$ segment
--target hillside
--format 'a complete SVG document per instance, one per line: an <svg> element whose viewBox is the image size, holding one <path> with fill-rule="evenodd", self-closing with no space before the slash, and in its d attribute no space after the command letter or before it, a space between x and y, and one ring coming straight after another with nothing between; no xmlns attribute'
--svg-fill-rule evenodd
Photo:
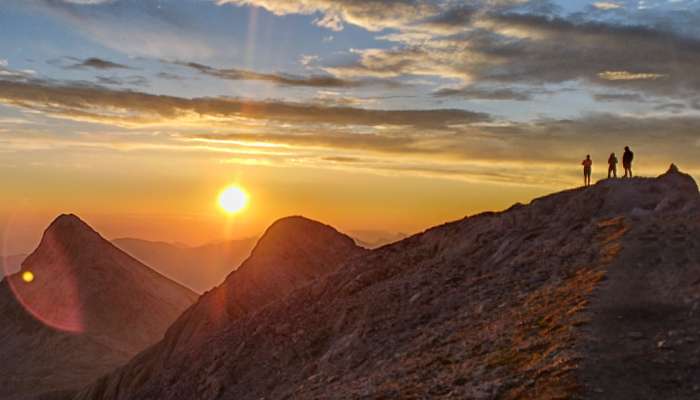
<svg viewBox="0 0 700 400"><path fill-rule="evenodd" d="M211 289L222 282L229 273L236 268L248 257L256 242L254 238L218 242L201 246L192 247L130 238L122 238L111 240L115 245L142 262L168 277L200 293Z"/></svg>
<svg viewBox="0 0 700 400"><path fill-rule="evenodd" d="M296 282L260 295L250 288L266 284L270 269L258 264L256 250L240 271L231 275L222 287L206 295L168 330L165 340L82 391L75 400L264 399L450 398L455 399L697 399L700 388L700 345L698 312L700 294L700 199L696 182L673 167L661 177L603 181L590 188L565 191L498 213L485 213L446 224L385 247L332 260L337 243L327 240L283 241L283 251L274 242L264 247L277 271L270 286ZM320 258L329 262L321 270L336 271L313 280L281 275L283 271L308 270L308 261ZM304 230L291 225L284 239L304 237ZM267 293L281 293L273 300Z"/></svg>
<svg viewBox="0 0 700 400"><path fill-rule="evenodd" d="M159 340L172 321L196 300L196 294L157 273L116 248L74 215L61 215L47 228L38 247L23 263L21 272L7 277L0 283L0 357L3 367L0 373L0 396L3 400L28 399L46 392L73 390L80 387L126 361L140 351ZM26 273L31 273L32 281L25 281Z"/></svg>

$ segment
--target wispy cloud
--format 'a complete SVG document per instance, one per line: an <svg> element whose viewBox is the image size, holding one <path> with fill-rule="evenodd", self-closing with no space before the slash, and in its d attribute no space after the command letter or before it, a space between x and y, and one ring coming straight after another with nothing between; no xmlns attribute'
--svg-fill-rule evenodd
<svg viewBox="0 0 700 400"><path fill-rule="evenodd" d="M623 6L617 3L601 1L602 2L597 2L593 3L593 7L594 7L601 10L614 10L622 8Z"/></svg>
<svg viewBox="0 0 700 400"><path fill-rule="evenodd" d="M665 78L668 76L664 74L645 72L614 71L605 71L598 74L601 79L611 81L627 81L650 80L655 80Z"/></svg>
<svg viewBox="0 0 700 400"><path fill-rule="evenodd" d="M169 96L161 96L131 91L120 91L80 84L46 82L34 79L29 81L0 81L0 102L7 104L43 112L47 114L82 120L132 125L172 123L179 121L201 121L206 124L213 120L234 122L238 117L259 120L272 120L293 123L331 124L345 126L381 126L445 127L454 124L466 124L488 120L489 115L469 111L444 109L440 110L373 110L345 107L330 108L316 104L293 103L276 101L255 101L227 98L195 98L191 99Z"/></svg>
<svg viewBox="0 0 700 400"><path fill-rule="evenodd" d="M468 99L491 100L527 101L533 99L534 95L547 93L549 92L543 90L529 89L497 88L486 88L475 86L470 86L459 88L445 88L434 91L433 96L440 98L453 97Z"/></svg>
<svg viewBox="0 0 700 400"><path fill-rule="evenodd" d="M362 86L370 84L378 84L376 82L358 81L338 78L331 75L320 75L300 76L288 74L261 73L248 70L232 68L216 68L199 63L189 62L176 62L175 64L187 67L209 76L221 79L238 81L247 80L268 82L274 84L287 86L310 87L322 88L327 87L342 87L349 88ZM380 84L388 86L396 86L396 83L388 82L377 82Z"/></svg>
<svg viewBox="0 0 700 400"><path fill-rule="evenodd" d="M356 25L371 31L379 31L389 28L397 28L439 12L439 8L435 2L425 1L401 0L311 0L299 1L277 0L216 0L216 3L221 5L230 4L240 6L251 6L264 8L277 15L298 14L304 14L308 15L320 13L324 16L316 21L316 24L335 30L342 30L342 23Z"/></svg>
<svg viewBox="0 0 700 400"><path fill-rule="evenodd" d="M79 60L74 58L69 57L68 59L76 61L64 67L70 69L87 69L87 68L100 70L121 69L133 69L126 65L102 59L94 57L88 58L83 60Z"/></svg>

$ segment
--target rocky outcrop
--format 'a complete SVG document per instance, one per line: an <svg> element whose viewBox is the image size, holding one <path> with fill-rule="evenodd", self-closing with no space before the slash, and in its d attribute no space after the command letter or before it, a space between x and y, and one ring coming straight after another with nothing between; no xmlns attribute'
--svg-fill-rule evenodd
<svg viewBox="0 0 700 400"><path fill-rule="evenodd" d="M38 247L23 263L19 273L6 277L0 284L0 357L3 367L0 373L0 399L26 399L49 392L62 393L77 389L124 362L160 339L168 326L188 307L196 300L196 294L158 274L112 245L77 217L73 215L61 215L46 230Z"/></svg>
<svg viewBox="0 0 700 400"><path fill-rule="evenodd" d="M76 400L261 399L451 398L456 399L697 398L697 357L700 351L695 320L700 299L700 199L695 181L673 168L661 177L603 181L591 187L560 192L499 213L485 213L437 227L377 250L334 259L327 247L352 249L327 239L308 253L284 247L295 256L277 257L274 250L286 241L273 241L250 260L266 254L274 265L286 259L285 269L309 270L313 259L329 274L305 280L295 276L283 298L256 294L276 292L260 287L271 276L274 288L292 277L261 272L234 273L221 288L206 295L170 329L164 341L79 393ZM238 290L239 276L251 279Z"/></svg>

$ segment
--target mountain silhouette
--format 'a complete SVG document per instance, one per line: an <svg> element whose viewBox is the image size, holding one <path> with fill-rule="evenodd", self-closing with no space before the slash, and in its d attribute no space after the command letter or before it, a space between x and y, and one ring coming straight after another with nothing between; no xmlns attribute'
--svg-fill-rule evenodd
<svg viewBox="0 0 700 400"><path fill-rule="evenodd" d="M46 230L37 249L25 259L20 272L6 277L0 284L0 357L3 367L0 373L0 399L23 399L46 392L76 389L103 374L159 340L167 328L198 297L192 291L167 279L115 247L77 217L73 215L60 215Z"/></svg>
<svg viewBox="0 0 700 400"><path fill-rule="evenodd" d="M224 241L193 247L162 242L157 242L131 238L119 238L111 241L119 248L168 277L191 288L200 293L211 289L222 282L229 273L240 265L249 255L258 239L252 238Z"/></svg>
<svg viewBox="0 0 700 400"><path fill-rule="evenodd" d="M700 349L700 289L700 197L694 179L672 166L666 174L653 178L602 181L591 187L564 191L500 212L488 212L445 224L377 250L357 251L340 235L307 221L270 227L271 238L263 238L249 260L220 287L206 295L171 326L164 340L72 397L76 400L265 399L449 398L454 399L638 399L642 398L697 399L700 376L697 372ZM306 235L311 229L328 234Z"/></svg>

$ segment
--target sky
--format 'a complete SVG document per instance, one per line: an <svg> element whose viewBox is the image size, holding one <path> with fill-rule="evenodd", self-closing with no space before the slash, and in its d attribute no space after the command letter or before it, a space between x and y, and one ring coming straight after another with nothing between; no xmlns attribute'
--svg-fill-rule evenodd
<svg viewBox="0 0 700 400"><path fill-rule="evenodd" d="M192 244L258 235L276 219L289 215L305 215L346 231L373 230L410 233L486 210L499 210L550 192L582 184L580 162L589 153L594 159L594 179L604 178L608 155L628 145L635 151L635 173L652 176L662 173L672 161L697 178L700 116L700 0L570 1L524 0L3 0L0 22L0 255L31 251L43 229L58 213L77 213L108 238L127 236ZM219 191L235 183L250 193L250 203L244 212L228 216L215 204Z"/></svg>

